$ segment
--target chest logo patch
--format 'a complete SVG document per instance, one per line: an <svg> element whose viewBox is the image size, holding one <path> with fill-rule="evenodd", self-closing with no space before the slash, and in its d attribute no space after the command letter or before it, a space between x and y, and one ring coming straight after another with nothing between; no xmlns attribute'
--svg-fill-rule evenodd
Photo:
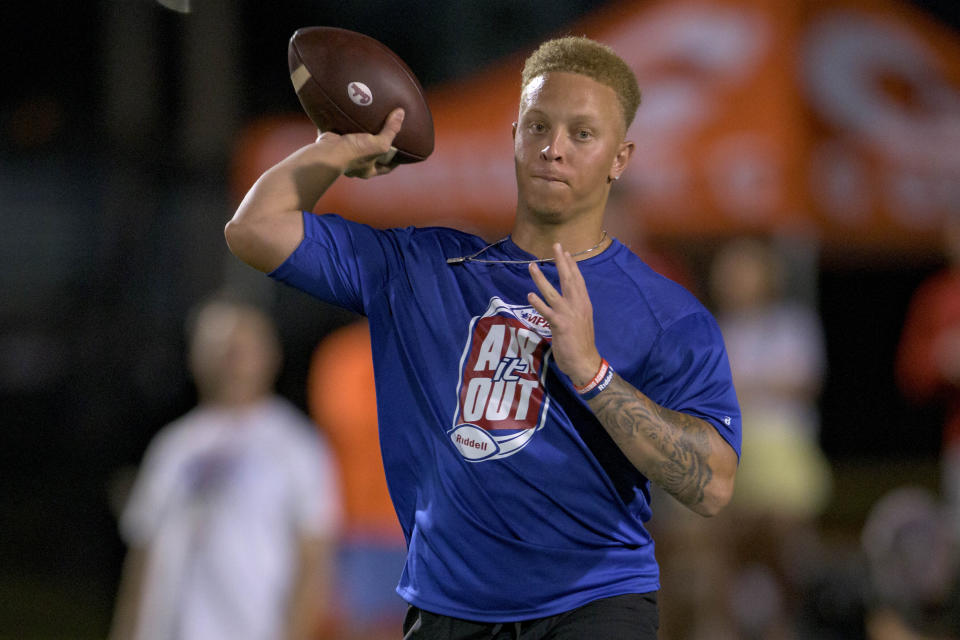
<svg viewBox="0 0 960 640"><path fill-rule="evenodd" d="M459 369L458 400L452 426L448 433L453 443L466 460L475 462L498 459L512 455L524 447L543 426L549 407L549 397L545 392L543 381L550 355L550 329L540 314L530 306L511 305L494 296L483 315L472 318Z"/></svg>

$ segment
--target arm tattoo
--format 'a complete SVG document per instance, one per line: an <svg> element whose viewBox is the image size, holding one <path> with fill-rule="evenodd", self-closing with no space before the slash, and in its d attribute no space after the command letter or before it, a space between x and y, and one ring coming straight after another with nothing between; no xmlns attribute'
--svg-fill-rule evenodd
<svg viewBox="0 0 960 640"><path fill-rule="evenodd" d="M591 409L614 441L635 467L684 504L691 506L703 503L706 488L714 475L708 460L710 449L709 425L700 419L659 406L616 374L607 388L589 401Z"/></svg>

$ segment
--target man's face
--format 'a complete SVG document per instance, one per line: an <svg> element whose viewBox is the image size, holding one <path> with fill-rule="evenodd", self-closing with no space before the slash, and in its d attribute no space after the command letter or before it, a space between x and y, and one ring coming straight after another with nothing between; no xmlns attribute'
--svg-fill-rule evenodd
<svg viewBox="0 0 960 640"><path fill-rule="evenodd" d="M552 72L529 81L521 96L518 121L514 130L515 159L518 189L518 213L530 213L546 221L562 222L585 212L603 210L609 188L609 178L622 172L632 150L632 144L623 142L624 122L616 94L613 89L586 76L562 72Z"/></svg>
<svg viewBox="0 0 960 640"><path fill-rule="evenodd" d="M260 398L271 390L279 362L279 352L273 338L268 321L258 313L248 310L213 305L201 312L191 347L191 367L196 383L207 400L226 402L246 402Z"/></svg>

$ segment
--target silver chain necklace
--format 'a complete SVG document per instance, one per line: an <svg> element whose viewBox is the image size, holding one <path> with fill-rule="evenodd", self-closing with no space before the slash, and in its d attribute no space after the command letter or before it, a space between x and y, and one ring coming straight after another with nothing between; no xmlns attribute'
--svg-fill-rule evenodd
<svg viewBox="0 0 960 640"><path fill-rule="evenodd" d="M507 240L511 236L507 236L484 247L472 255L453 258L449 258L445 261L449 264L460 264L468 262L486 263L493 264L518 264L543 263L554 262L555 258L548 258L524 260L499 260L477 259L477 257L493 247ZM607 232L603 230L601 237L597 244L592 247L571 255L571 257L575 257L593 252L602 245L607 236Z"/></svg>

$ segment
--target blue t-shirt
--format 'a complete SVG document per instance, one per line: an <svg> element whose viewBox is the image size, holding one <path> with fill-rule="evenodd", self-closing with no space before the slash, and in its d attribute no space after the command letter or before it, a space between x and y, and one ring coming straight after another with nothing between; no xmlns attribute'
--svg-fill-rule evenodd
<svg viewBox="0 0 960 640"><path fill-rule="evenodd" d="M649 481L627 460L551 359L549 325L527 302L527 292L537 291L525 264L447 263L445 259L472 254L487 245L481 238L444 227L379 230L334 216L304 213L305 239L271 276L322 299L368 316L372 340L382 455L391 497L408 544L407 562L397 589L402 598L426 611L478 621L503 622L553 615L604 597L659 589L654 544L643 524L651 517ZM714 319L689 292L655 272L616 239L605 251L578 263L592 300L597 348L618 374L660 405L708 420L740 455L740 417L723 342ZM533 258L506 238L478 257L490 260L529 260ZM544 263L542 272L557 287L556 267Z"/></svg>

